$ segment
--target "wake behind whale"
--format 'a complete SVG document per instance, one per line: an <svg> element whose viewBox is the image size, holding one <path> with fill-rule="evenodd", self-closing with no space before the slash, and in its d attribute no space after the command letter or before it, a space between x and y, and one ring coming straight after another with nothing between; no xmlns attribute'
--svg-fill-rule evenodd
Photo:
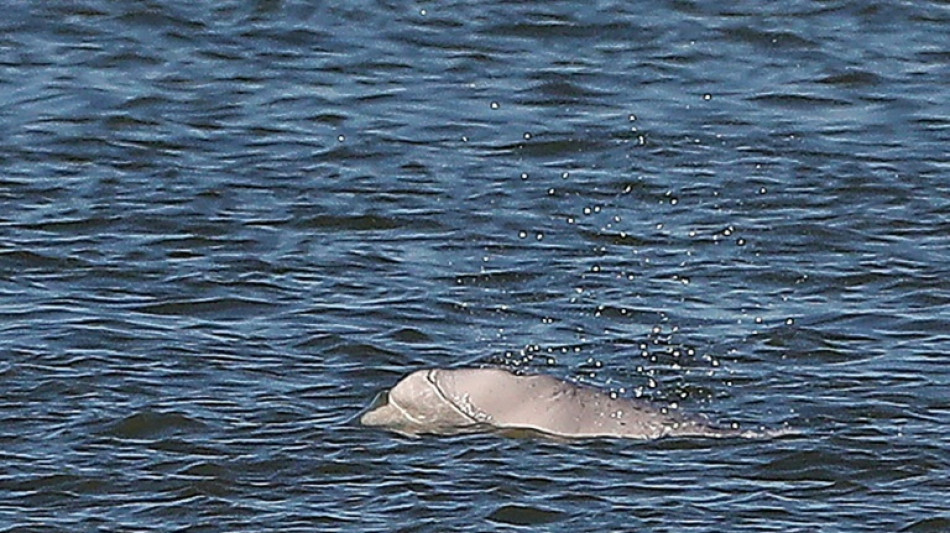
<svg viewBox="0 0 950 533"><path fill-rule="evenodd" d="M564 381L545 375L517 375L501 368L461 369L441 369L437 368L413 372L401 380L362 415L360 420L363 425L383 428L408 436L424 434L447 435L495 431L506 432L527 431L560 438L611 438L654 439L669 436L726 437L755 437L763 435L731 429L717 428L698 419L663 411L645 401L625 398L616 398L601 390Z"/></svg>

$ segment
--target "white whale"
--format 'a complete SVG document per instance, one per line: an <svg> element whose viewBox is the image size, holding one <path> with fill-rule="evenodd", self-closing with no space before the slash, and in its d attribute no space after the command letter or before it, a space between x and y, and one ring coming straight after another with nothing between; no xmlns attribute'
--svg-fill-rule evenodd
<svg viewBox="0 0 950 533"><path fill-rule="evenodd" d="M518 433L522 431L563 438L619 438L652 439L668 436L688 436L717 437L746 435L735 429L718 429L695 419L664 412L644 401L613 397L604 391L563 381L547 375L517 375L499 368L477 369L432 369L416 371L403 378L387 393L377 397L377 401L359 418L363 425L383 428L408 436L423 434L447 435L493 431Z"/></svg>

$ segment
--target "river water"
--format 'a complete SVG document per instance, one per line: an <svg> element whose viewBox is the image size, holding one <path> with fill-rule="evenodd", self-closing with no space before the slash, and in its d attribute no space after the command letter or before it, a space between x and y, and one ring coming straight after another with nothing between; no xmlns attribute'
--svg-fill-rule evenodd
<svg viewBox="0 0 950 533"><path fill-rule="evenodd" d="M935 1L875 3L852 0L765 2L310 2L277 0L197 2L76 0L6 3L0 28L0 531L609 531L940 532L950 530L950 155L950 5ZM503 365L577 381L741 427L792 430L780 438L555 441L482 435L412 439L360 426L355 420L374 395L419 368Z"/></svg>

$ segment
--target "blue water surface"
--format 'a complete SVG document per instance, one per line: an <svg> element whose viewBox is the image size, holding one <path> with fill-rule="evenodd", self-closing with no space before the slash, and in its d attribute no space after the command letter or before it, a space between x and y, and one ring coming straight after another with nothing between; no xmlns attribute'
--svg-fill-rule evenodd
<svg viewBox="0 0 950 533"><path fill-rule="evenodd" d="M0 35L0 532L76 531L628 531L937 532L950 530L950 366L950 38L950 6L941 1L870 3L851 0L768 2L315 2L273 0L198 2L78 0L5 4ZM376 394L420 367L502 365L574 380L744 428L792 429L779 438L552 441L484 435L413 439L359 426L355 419Z"/></svg>

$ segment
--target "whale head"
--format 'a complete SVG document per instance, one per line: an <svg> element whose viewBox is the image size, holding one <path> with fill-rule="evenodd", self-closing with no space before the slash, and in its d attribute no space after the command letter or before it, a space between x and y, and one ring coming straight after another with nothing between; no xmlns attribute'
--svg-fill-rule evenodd
<svg viewBox="0 0 950 533"><path fill-rule="evenodd" d="M477 425L473 419L462 412L450 401L444 395L434 380L430 370L423 370L412 373L401 380L390 390L380 394L370 407L359 419L362 424L368 426L382 427L404 435L412 436L424 433L450 434L466 432L467 428Z"/></svg>

